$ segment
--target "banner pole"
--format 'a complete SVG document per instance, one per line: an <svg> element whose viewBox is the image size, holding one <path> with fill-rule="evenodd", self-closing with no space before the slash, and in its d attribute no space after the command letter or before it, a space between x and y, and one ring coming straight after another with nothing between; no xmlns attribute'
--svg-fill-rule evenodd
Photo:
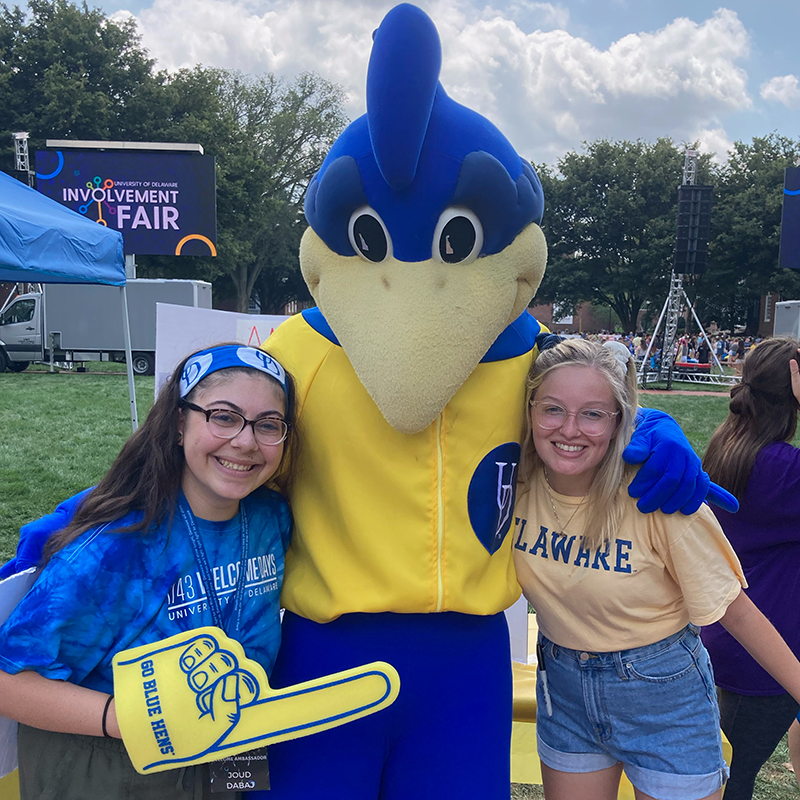
<svg viewBox="0 0 800 800"><path fill-rule="evenodd" d="M138 428L138 415L136 401L133 368L132 351L128 308L126 286L122 285L120 288L121 292L124 343L125 345L126 365L131 411L132 429L134 433Z"/></svg>

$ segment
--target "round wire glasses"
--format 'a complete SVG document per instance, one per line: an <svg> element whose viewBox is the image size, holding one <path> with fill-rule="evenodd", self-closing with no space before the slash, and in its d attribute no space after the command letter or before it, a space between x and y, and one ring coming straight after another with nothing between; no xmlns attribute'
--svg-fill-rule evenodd
<svg viewBox="0 0 800 800"><path fill-rule="evenodd" d="M577 426L581 433L588 436L601 436L606 432L611 424L621 414L618 410L613 412L600 409L584 409L578 412L569 412L563 407L553 402L532 400L530 404L533 409L534 418L539 427L545 430L554 430L564 425L568 417L575 416Z"/></svg>

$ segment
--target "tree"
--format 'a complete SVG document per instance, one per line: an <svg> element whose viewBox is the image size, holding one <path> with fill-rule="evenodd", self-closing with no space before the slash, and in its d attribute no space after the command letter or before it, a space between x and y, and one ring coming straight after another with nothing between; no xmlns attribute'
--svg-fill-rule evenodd
<svg viewBox="0 0 800 800"><path fill-rule="evenodd" d="M773 133L763 137L755 137L751 143L736 142L726 162L716 169L714 175L715 190L708 270L698 281L696 288L700 316L706 320L714 318L730 329L745 323L749 333L756 333L758 326L758 308L760 296L770 291L791 297L800 297L800 273L780 268L778 263L781 223L784 171L800 154L800 143Z"/></svg>
<svg viewBox="0 0 800 800"><path fill-rule="evenodd" d="M85 3L80 7L63 0L29 0L27 17L18 7L0 6L0 134L3 169L11 169L13 152L10 135L14 131L29 131L31 147L43 147L46 138L103 139L144 138L160 108L159 98L165 75L154 71L154 63L141 46L133 18L123 22L111 21L98 9L89 9Z"/></svg>
<svg viewBox="0 0 800 800"><path fill-rule="evenodd" d="M272 75L249 77L227 72L222 85L222 107L236 119L238 130L233 150L225 159L224 184L217 190L231 195L225 232L235 235L239 246L229 254L220 251L226 272L231 276L236 290L238 310L245 310L256 282L264 269L293 272L298 276L297 248L299 241L297 221L307 186L330 147L345 125L342 89L313 74L303 74L290 84ZM278 298L265 296L269 281L262 281L262 307L275 308Z"/></svg>
<svg viewBox="0 0 800 800"><path fill-rule="evenodd" d="M682 181L683 154L666 138L654 144L598 141L586 146L583 154L569 153L558 162L558 171L538 167L545 191L546 213L543 225L550 249L548 267L536 301L553 301L562 313L584 300L610 305L618 314L626 331L633 329L639 307L649 299L653 308L660 308L667 294L676 230L676 188ZM800 296L800 274L778 267L784 169L800 155L800 144L774 133L748 143L736 142L725 163L712 169L708 156L701 156L697 182L715 185L707 273L687 279L685 285L704 324L713 319L730 329L746 324L750 333L757 331L759 298L769 291L792 297Z"/></svg>
<svg viewBox="0 0 800 800"><path fill-rule="evenodd" d="M113 22L101 10L73 5L65 0L30 0L27 16L21 9L0 4L0 169L13 168L12 131L29 130L31 150L44 146L47 138L200 142L207 154L217 156L218 257L139 256L137 260L141 276L199 278L214 281L216 294L234 293L238 310L246 310L256 281L264 270L272 271L271 279L262 281L259 292L263 305L276 308L280 295L290 299L304 293L297 263L298 213L309 181L345 124L342 88L307 73L290 82L272 75L247 76L234 71L196 67L171 74L159 72L140 43L134 20Z"/></svg>
<svg viewBox="0 0 800 800"><path fill-rule="evenodd" d="M296 256L302 226L298 222L306 187L346 122L341 88L313 74L303 74L291 83L272 75L247 76L235 71L199 67L177 73L166 85L171 105L170 122L160 135L184 141L202 141L206 153L217 156L218 255L211 267L219 285L221 277L231 285L239 311L246 311L256 283L264 270L273 272L258 287L262 308L278 310L288 301L304 294ZM144 269L181 274L186 268L175 259L143 259Z"/></svg>
<svg viewBox="0 0 800 800"><path fill-rule="evenodd" d="M614 309L626 331L635 329L639 310L647 299L661 304L668 291L677 222L677 188L682 180L683 154L670 139L660 138L655 143L599 140L584 146L584 153L569 152L559 161L557 173L537 166L545 189L546 209L544 227L550 253L545 277L536 298L536 302L553 302L564 311L586 300L607 305ZM708 174L709 157L702 157L699 170L701 183Z"/></svg>
<svg viewBox="0 0 800 800"><path fill-rule="evenodd" d="M268 212L265 216L261 237L257 243L256 251L261 269L254 286L262 313L280 314L287 303L293 300L306 300L311 298L299 268L299 250L300 240L307 224L297 205L289 202L272 200L267 206Z"/></svg>

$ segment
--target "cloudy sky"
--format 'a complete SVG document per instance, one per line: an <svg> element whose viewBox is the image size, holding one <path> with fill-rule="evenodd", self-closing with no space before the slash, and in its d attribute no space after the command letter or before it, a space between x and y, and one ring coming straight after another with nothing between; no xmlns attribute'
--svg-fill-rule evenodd
<svg viewBox="0 0 800 800"><path fill-rule="evenodd" d="M800 135L800 2L796 0L733 0L722 5L695 0L568 0L558 3L504 0L417 0L438 26L443 45L442 83L450 95L492 119L526 158L552 164L565 152L597 137L654 139L667 134L678 142L700 140L702 148L723 157L733 141L777 131L796 140ZM100 5L110 15L135 15L144 43L161 68L174 69L199 63L255 73L269 71L290 77L309 69L345 87L351 119L364 112L364 86L372 32L394 1L374 0L101 0Z"/></svg>

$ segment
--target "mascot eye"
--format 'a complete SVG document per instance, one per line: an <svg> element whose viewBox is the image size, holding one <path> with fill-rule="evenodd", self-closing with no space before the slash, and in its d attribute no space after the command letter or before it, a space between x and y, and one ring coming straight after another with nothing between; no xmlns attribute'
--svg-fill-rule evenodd
<svg viewBox="0 0 800 800"><path fill-rule="evenodd" d="M441 215L434 233L432 259L449 264L468 263L474 260L480 253L483 246L483 228L476 214L467 208L455 206L446 209Z"/></svg>
<svg viewBox="0 0 800 800"><path fill-rule="evenodd" d="M375 210L368 206L362 206L353 213L349 221L348 230L350 242L355 251L366 260L376 263L380 262L391 256L391 240L383 221Z"/></svg>

